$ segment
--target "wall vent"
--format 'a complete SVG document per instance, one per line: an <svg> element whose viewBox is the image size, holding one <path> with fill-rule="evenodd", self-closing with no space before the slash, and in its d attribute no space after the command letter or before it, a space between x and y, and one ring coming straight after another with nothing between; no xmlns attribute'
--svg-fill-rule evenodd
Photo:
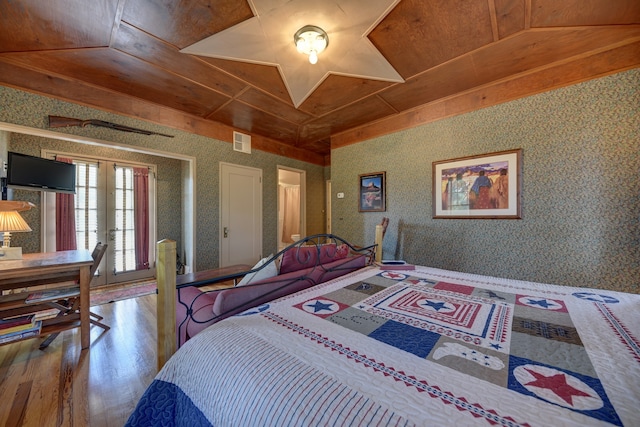
<svg viewBox="0 0 640 427"><path fill-rule="evenodd" d="M244 134L234 131L233 134L233 147L234 151L237 151L250 154L251 152L251 135Z"/></svg>

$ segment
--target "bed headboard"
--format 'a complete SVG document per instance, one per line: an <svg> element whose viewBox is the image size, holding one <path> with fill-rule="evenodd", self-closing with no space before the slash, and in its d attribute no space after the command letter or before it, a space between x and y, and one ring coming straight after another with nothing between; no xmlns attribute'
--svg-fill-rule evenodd
<svg viewBox="0 0 640 427"><path fill-rule="evenodd" d="M376 225L375 234L375 239L374 244L376 245L375 260L376 262L380 262L382 259L383 247L382 245L385 233L389 222L389 218L383 217L381 224Z"/></svg>
<svg viewBox="0 0 640 427"><path fill-rule="evenodd" d="M157 242L156 255L156 275L158 291L157 306L157 346L158 350L157 361L158 370L160 369L177 349L176 334L176 241L165 239ZM374 245L356 248L338 236L327 234L314 235L305 238L291 246L300 245L313 242L317 244L323 239L335 242L340 241L347 244L353 249L364 252L369 251L369 260L366 264L382 260L382 243L389 219L384 217L382 222L376 226ZM244 272L237 275L242 276Z"/></svg>

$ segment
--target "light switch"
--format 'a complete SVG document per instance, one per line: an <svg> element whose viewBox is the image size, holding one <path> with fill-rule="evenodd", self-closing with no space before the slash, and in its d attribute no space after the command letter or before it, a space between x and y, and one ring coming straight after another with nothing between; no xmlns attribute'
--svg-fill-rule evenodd
<svg viewBox="0 0 640 427"><path fill-rule="evenodd" d="M339 192L338 194L337 192L337 198L340 199L344 198L344 194L343 192Z"/></svg>

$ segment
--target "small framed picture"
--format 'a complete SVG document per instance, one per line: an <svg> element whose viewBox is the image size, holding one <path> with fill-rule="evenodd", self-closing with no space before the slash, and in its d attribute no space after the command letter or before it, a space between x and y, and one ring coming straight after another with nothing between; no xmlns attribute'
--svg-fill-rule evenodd
<svg viewBox="0 0 640 427"><path fill-rule="evenodd" d="M506 151L433 162L433 195L432 199L433 209L433 218L466 219L521 219L522 149Z"/></svg>
<svg viewBox="0 0 640 427"><path fill-rule="evenodd" d="M375 173L359 175L359 212L381 212L386 211L386 195L385 180L386 172L377 172Z"/></svg>

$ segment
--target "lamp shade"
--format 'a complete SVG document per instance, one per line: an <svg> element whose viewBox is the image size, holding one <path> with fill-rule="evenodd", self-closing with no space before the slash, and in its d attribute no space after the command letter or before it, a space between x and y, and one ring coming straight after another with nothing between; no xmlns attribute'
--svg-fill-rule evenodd
<svg viewBox="0 0 640 427"><path fill-rule="evenodd" d="M33 231L18 212L28 210L36 206L30 202L0 200L0 231L3 235L2 246L0 249L1 260L22 259L22 252L21 248L10 248L11 233L16 232L28 232Z"/></svg>
<svg viewBox="0 0 640 427"><path fill-rule="evenodd" d="M30 202L18 201L0 200L0 211L26 211L37 206Z"/></svg>
<svg viewBox="0 0 640 427"><path fill-rule="evenodd" d="M15 232L28 232L33 231L26 222L17 211L13 210L14 211L0 211L0 232L6 232L10 233Z"/></svg>

